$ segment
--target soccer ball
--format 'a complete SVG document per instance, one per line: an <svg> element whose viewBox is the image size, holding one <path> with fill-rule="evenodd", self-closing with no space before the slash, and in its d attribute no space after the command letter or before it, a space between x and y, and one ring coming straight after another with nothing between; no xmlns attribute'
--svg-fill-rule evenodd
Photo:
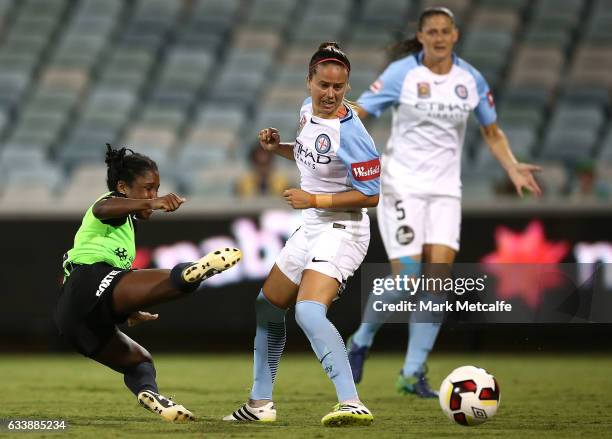
<svg viewBox="0 0 612 439"><path fill-rule="evenodd" d="M443 412L453 421L461 425L468 426L478 425L485 422L495 415L500 403L500 388L495 378L484 369L473 366L462 366L452 371L442 382L439 393L439 401Z"/></svg>

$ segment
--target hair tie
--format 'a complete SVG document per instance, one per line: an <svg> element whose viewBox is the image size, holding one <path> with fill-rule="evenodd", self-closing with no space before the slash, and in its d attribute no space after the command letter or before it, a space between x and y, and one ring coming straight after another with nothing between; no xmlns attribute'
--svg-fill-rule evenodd
<svg viewBox="0 0 612 439"><path fill-rule="evenodd" d="M343 62L340 60L336 58L324 58L310 65L310 68L312 68L316 66L321 63L328 61L334 61L341 64L343 66L350 72L350 68Z"/></svg>

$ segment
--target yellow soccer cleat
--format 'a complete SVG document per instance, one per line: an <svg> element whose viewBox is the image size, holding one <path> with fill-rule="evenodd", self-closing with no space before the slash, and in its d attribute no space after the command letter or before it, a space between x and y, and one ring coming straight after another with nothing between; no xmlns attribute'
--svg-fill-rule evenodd
<svg viewBox="0 0 612 439"><path fill-rule="evenodd" d="M242 259L242 253L240 249L226 247L209 253L197 261L189 265L183 269L182 274L183 280L190 283L201 282L234 266Z"/></svg>
<svg viewBox="0 0 612 439"><path fill-rule="evenodd" d="M333 410L322 418L321 422L323 426L330 427L357 426L369 426L373 421L373 416L369 410L362 403L339 403L334 406Z"/></svg>
<svg viewBox="0 0 612 439"><path fill-rule="evenodd" d="M192 421L196 419L191 412L182 405L174 403L170 399L151 391L146 390L139 393L137 397L138 400L141 405L148 410L159 415L166 421L171 422Z"/></svg>

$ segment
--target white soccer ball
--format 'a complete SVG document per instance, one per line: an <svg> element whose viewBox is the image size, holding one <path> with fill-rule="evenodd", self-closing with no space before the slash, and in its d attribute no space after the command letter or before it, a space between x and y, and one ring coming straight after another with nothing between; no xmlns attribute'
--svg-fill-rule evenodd
<svg viewBox="0 0 612 439"><path fill-rule="evenodd" d="M495 415L500 403L500 388L495 378L484 369L473 366L462 366L452 371L442 382L439 393L439 401L443 412L453 421L461 425L470 426L481 424L485 422Z"/></svg>

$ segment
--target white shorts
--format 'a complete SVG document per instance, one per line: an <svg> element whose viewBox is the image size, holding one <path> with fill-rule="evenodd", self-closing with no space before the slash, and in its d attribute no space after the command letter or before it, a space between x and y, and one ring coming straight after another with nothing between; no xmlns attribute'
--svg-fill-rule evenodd
<svg viewBox="0 0 612 439"><path fill-rule="evenodd" d="M388 258L395 259L402 257L420 255L424 244L441 244L458 251L460 242L461 218L461 202L460 198L446 196L384 193L381 196L377 210L378 225Z"/></svg>
<svg viewBox="0 0 612 439"><path fill-rule="evenodd" d="M314 226L303 225L290 237L276 260L276 264L283 273L296 285L300 284L303 272L306 268L319 272L335 279L342 284L359 268L367 252L370 237L369 228L369 218L366 214L362 219L352 226L348 221L329 222L325 224Z"/></svg>

